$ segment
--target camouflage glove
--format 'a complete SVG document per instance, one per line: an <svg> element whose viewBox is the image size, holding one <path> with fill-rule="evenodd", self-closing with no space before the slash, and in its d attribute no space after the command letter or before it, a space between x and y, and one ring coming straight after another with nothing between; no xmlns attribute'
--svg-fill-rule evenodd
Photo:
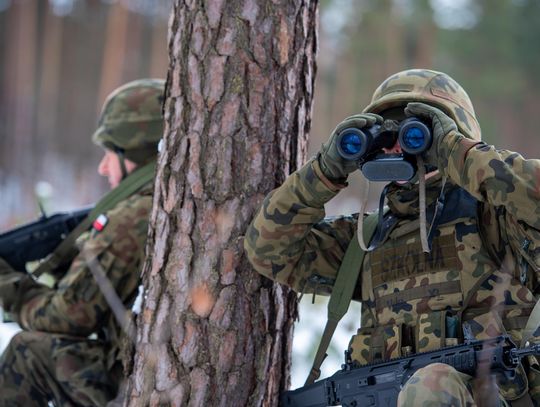
<svg viewBox="0 0 540 407"><path fill-rule="evenodd" d="M336 139L338 134L344 129L353 127L359 129L372 126L375 124L382 124L384 118L375 114L368 113L364 114L358 114L347 118L339 124L332 133L327 142L323 144L317 158L322 172L329 180L340 183L344 183L349 173L358 169L356 162L344 160L339 155L336 145Z"/></svg>
<svg viewBox="0 0 540 407"><path fill-rule="evenodd" d="M430 148L424 154L425 164L434 166L438 168L444 168L448 160L449 149L445 149L441 148L443 139L451 133L457 134L457 126L453 119L452 119L439 109L423 103L408 103L404 111L407 116L414 116L427 122L431 123L433 140Z"/></svg>
<svg viewBox="0 0 540 407"><path fill-rule="evenodd" d="M11 312L14 305L19 297L18 292L19 292L18 287L27 280L32 281L31 277L24 273L13 270L10 265L1 258L0 259L0 306L5 310Z"/></svg>

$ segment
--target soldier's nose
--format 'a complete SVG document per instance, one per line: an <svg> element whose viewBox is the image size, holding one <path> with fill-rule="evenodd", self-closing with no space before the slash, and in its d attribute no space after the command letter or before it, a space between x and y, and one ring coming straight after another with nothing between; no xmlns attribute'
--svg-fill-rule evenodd
<svg viewBox="0 0 540 407"><path fill-rule="evenodd" d="M107 176L107 169L106 156L104 156L98 165L97 171L99 175L103 176Z"/></svg>
<svg viewBox="0 0 540 407"><path fill-rule="evenodd" d="M400 145L398 141L397 140L393 147L389 148L383 148L383 151L387 154L401 154L402 152L401 146Z"/></svg>

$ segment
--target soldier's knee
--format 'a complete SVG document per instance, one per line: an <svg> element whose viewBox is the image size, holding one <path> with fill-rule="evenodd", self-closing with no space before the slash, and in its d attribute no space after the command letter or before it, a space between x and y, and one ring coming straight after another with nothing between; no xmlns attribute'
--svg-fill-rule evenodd
<svg viewBox="0 0 540 407"><path fill-rule="evenodd" d="M26 342L25 335L24 336L25 331L21 331L14 335L10 340L6 348L5 353L12 353L22 346L24 346Z"/></svg>
<svg viewBox="0 0 540 407"><path fill-rule="evenodd" d="M24 359L24 354L27 348L28 340L27 336L25 331L21 331L14 335L10 340L3 353L2 358L2 365L7 363L12 364L16 360L20 359Z"/></svg>
<svg viewBox="0 0 540 407"><path fill-rule="evenodd" d="M459 374L456 369L451 366L447 364L441 363L434 363L426 366L416 371L410 379L416 378L414 381L423 381L427 380L435 383L439 383L443 380L451 380L459 378Z"/></svg>
<svg viewBox="0 0 540 407"><path fill-rule="evenodd" d="M30 346L34 342L42 340L41 336L42 334L38 332L26 331L20 331L14 335L9 343L8 347L15 349L22 347L26 347Z"/></svg>
<svg viewBox="0 0 540 407"><path fill-rule="evenodd" d="M464 374L459 372L451 366L441 363L434 363L416 371L407 381L399 395L398 406L442 405L447 405L464 406L473 401L468 384L470 377Z"/></svg>
<svg viewBox="0 0 540 407"><path fill-rule="evenodd" d="M40 353L46 353L46 334L41 332L24 331L20 331L12 337L4 352L4 360L10 359L12 362L16 360L21 361L26 361L27 359L35 354ZM41 352L38 350L42 348Z"/></svg>

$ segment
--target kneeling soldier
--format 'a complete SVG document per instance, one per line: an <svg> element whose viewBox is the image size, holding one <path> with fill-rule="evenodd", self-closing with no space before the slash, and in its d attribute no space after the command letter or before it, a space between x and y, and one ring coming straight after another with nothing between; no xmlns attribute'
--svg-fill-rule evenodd
<svg viewBox="0 0 540 407"><path fill-rule="evenodd" d="M525 327L537 300L540 278L540 160L525 160L519 153L497 149L482 142L479 125L469 98L460 85L446 74L429 70L408 70L391 76L378 87L363 113L350 117L339 125L315 157L268 195L246 234L245 246L249 259L258 272L300 292L330 294L346 250L365 214L325 218L324 205L345 187L348 174L362 166L363 172L371 165L370 176L379 176L374 170L398 162L398 170L416 164L417 175L399 180L399 176L384 189L385 206L381 205L379 219L362 264L355 264L361 270L358 279L349 283L355 285L354 298L363 302L360 328L350 342L350 358L361 364L432 350L474 338L481 339L507 334L518 343L522 342ZM398 404L411 406L436 405L471 406L478 394L472 387L472 378L444 364L432 364L418 371L409 379L400 393ZM414 117L425 124L432 137L431 147L415 157L405 154L397 136L374 144L362 162L348 159L337 145L343 131L352 128L369 134L376 125L387 130L409 117ZM537 360L531 356L519 369L515 381L498 384L501 399L540 403L540 379ZM533 320L534 332L540 322ZM344 148L356 148L354 142Z"/></svg>
<svg viewBox="0 0 540 407"><path fill-rule="evenodd" d="M0 304L8 311L12 313L23 330L14 336L0 360L0 406L47 406L49 401L58 406L103 406L116 396L123 375L120 348L124 334L121 326L124 307L130 307L137 295L152 201L153 182L158 143L163 133L162 105L165 81L153 79L143 79L126 84L112 93L104 104L98 128L93 137L93 141L105 148L105 152L98 168L99 174L107 178L112 189L95 207L93 227L79 237L57 263L69 262L67 270L52 289L37 282L27 274L12 270L8 264L0 258ZM110 297L120 300L121 310L111 310ZM52 274L58 274L56 267L48 260L44 263ZM120 314L120 324L113 311ZM96 277L106 281L98 284Z"/></svg>

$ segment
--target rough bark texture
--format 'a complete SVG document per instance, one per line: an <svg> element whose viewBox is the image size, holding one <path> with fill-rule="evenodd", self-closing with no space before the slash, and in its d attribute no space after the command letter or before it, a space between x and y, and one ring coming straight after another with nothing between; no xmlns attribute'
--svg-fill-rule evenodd
<svg viewBox="0 0 540 407"><path fill-rule="evenodd" d="M312 102L315 71L317 0L241 0L179 1L175 4L169 32L170 63L165 113L167 122L163 149L159 161L149 243L149 256L143 270L146 297L138 321L138 330L133 372L130 378L126 400L129 405L228 406L277 406L279 393L288 387L293 324L296 313L295 294L255 274L246 261L242 248L242 235L265 195L305 161Z"/></svg>

